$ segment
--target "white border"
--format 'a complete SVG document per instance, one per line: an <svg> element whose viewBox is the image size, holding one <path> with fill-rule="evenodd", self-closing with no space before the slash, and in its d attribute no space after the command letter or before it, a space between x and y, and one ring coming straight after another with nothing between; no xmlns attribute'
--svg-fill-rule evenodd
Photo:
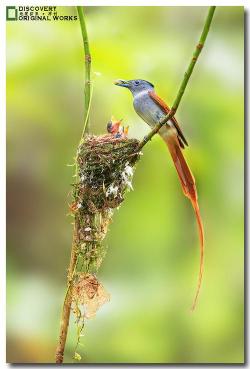
<svg viewBox="0 0 250 369"><path fill-rule="evenodd" d="M33 1L7 0L3 0L0 6L0 58L1 62L0 75L0 103L1 101L0 112L1 121L0 128L0 160L1 164L0 169L0 223L2 228L0 232L1 258L0 256L0 291L1 295L0 300L0 360L1 368L9 366L5 363L6 359L6 266L5 262L6 258L6 219L5 215L6 201L6 140L6 95L5 91L6 87L6 42L5 19L5 9L6 5L35 5L66 6L82 5L101 6L207 6L211 5L226 6L244 6L249 14L250 4L248 0L239 1L227 0L215 0L211 2L198 0L193 1L177 0L173 1L165 0L120 0L118 5L116 0L99 0L69 1L31 0ZM246 30L248 36L246 42L248 43L246 59L249 63L249 36ZM249 89L249 77L246 82ZM45 365L52 368L55 365ZM246 227L249 227L249 222L247 222ZM248 143L250 142L248 133ZM250 168L248 164L248 173ZM134 364L130 367L136 367ZM249 284L246 281L246 286ZM247 330L250 330L248 325ZM246 120L248 116L246 113ZM247 130L249 134L250 129ZM249 293L246 295L249 297Z"/></svg>

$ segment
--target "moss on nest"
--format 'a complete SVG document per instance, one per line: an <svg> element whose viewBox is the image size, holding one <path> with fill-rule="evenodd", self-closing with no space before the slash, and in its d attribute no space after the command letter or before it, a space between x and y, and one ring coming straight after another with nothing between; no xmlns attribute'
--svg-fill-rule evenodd
<svg viewBox="0 0 250 369"><path fill-rule="evenodd" d="M72 210L74 211L76 220L78 224L78 252L83 256L83 268L84 272L96 272L100 265L105 254L105 250L101 242L105 236L109 225L111 221L114 209L120 206L123 201L126 190L132 188L132 184L133 168L140 156L137 150L139 141L135 139L121 138L116 138L112 135L105 135L101 136L86 136L84 142L79 146L77 158L78 174L79 182L74 185Z"/></svg>
<svg viewBox="0 0 250 369"><path fill-rule="evenodd" d="M83 213L95 213L110 208L116 208L124 199L124 194L127 189L130 175L129 168L134 166L138 158L138 154L135 152L139 142L135 139L119 138L109 135L102 136L88 136L85 140L79 147L77 160L79 171L79 177L80 181L78 185L78 191L76 200L80 200Z"/></svg>

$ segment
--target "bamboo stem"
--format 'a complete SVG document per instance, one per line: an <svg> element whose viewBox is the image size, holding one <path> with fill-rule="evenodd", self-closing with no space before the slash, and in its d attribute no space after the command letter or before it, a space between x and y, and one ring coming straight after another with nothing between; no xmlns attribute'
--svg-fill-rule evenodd
<svg viewBox="0 0 250 369"><path fill-rule="evenodd" d="M71 309L72 299L72 283L76 268L78 259L77 246L79 243L79 220L75 215L74 225L73 240L72 244L70 261L67 278L67 282L68 284L63 305L61 319L60 328L59 339L56 350L55 357L56 363L63 363L64 353L68 330ZM84 18L84 14L83 7L77 6L83 41L85 60L85 76L84 93L85 97L84 102L84 123L80 143L83 138L85 134L89 132L89 117L91 94L91 80L90 76L91 72L91 57L86 26ZM76 171L76 182L78 178L77 171L78 167L76 161L75 165Z"/></svg>
<svg viewBox="0 0 250 369"><path fill-rule="evenodd" d="M162 126L175 115L189 80L202 49L205 43L210 27L215 10L216 6L210 6L204 25L202 33L200 37L199 42L196 46L195 50L186 72L185 73L176 97L172 106L168 114L158 123L140 143L138 147L138 152L145 146L147 142L151 140L153 136L157 133Z"/></svg>
<svg viewBox="0 0 250 369"><path fill-rule="evenodd" d="M89 133L89 113L88 115L89 110L91 90L91 57L89 44L87 31L84 16L84 11L82 6L77 6L77 10L78 12L81 30L82 35L84 52L85 64L85 73L84 94L85 95L84 102L84 124L81 138L84 138L83 137L85 133Z"/></svg>

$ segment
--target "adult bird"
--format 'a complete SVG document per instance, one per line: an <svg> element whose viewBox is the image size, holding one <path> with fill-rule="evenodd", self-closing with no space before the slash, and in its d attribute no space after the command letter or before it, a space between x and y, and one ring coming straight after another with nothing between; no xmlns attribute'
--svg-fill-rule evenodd
<svg viewBox="0 0 250 369"><path fill-rule="evenodd" d="M167 145L169 150L179 177L180 182L185 196L187 196L190 200L194 209L198 225L200 242L200 264L198 284L192 308L194 310L200 290L203 273L204 261L204 235L203 226L198 203L198 199L195 181L194 177L182 153L182 149L188 145L187 141L175 117L172 117L165 125L160 128L159 133ZM139 79L134 80L118 80L114 83L118 86L124 87L130 90L133 96L133 102L134 108L138 115L152 128L171 110L166 103L155 93L153 84L147 81Z"/></svg>

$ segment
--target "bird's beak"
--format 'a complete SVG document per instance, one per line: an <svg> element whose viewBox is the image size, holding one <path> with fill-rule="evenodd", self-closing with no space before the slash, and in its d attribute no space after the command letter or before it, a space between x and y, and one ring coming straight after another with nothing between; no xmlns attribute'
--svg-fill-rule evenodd
<svg viewBox="0 0 250 369"><path fill-rule="evenodd" d="M113 83L116 85L122 87L127 87L127 89L130 85L128 81L124 80L117 80Z"/></svg>

